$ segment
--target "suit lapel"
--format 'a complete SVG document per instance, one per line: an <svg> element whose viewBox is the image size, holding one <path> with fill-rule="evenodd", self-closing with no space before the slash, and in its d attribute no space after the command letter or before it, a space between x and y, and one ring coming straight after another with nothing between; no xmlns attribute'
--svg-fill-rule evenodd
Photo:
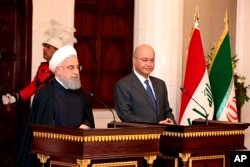
<svg viewBox="0 0 250 167"><path fill-rule="evenodd" d="M141 94L143 100L144 98L154 111L155 109L155 108L152 103L150 98L147 93L144 87L140 81L134 73L132 73L130 79L131 77L131 80L136 90Z"/></svg>
<svg viewBox="0 0 250 167"><path fill-rule="evenodd" d="M131 80L133 84L136 89L136 91L137 89L139 93L144 97L148 96L146 91L144 87L140 81L134 73L132 73L131 78Z"/></svg>

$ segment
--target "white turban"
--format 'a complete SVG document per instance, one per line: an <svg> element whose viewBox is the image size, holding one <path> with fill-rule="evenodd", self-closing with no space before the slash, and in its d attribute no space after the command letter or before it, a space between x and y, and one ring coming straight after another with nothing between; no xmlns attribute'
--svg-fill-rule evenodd
<svg viewBox="0 0 250 167"><path fill-rule="evenodd" d="M61 63L67 58L72 56L76 56L77 58L77 53L74 47L69 45L65 45L67 46L64 46L58 49L53 55L50 61L49 62L49 67L52 72L55 72L56 67Z"/></svg>

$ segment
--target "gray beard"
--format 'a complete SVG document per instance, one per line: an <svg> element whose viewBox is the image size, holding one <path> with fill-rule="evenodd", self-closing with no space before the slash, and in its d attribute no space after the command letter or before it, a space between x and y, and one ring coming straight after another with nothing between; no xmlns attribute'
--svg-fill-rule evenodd
<svg viewBox="0 0 250 167"><path fill-rule="evenodd" d="M61 79L61 81L64 85L65 86L69 89L74 90L81 88L81 84L80 77L76 78L71 78L70 80L66 79L62 74Z"/></svg>

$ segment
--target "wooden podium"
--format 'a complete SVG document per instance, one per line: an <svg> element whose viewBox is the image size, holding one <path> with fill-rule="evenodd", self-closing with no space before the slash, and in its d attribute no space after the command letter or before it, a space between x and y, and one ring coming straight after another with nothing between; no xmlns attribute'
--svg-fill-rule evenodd
<svg viewBox="0 0 250 167"><path fill-rule="evenodd" d="M145 158L148 166L152 166L154 160L160 155L159 142L160 136L166 127L160 126L151 126L146 128L142 127L131 127L99 129L87 129L85 130L77 128L67 128L32 124L31 127L33 131L33 147L31 152L38 155L37 156L40 160L41 164L45 164L49 158L51 167L55 166L85 167L89 166L96 167L119 166L136 167L143 166L136 161L139 158Z"/></svg>
<svg viewBox="0 0 250 167"><path fill-rule="evenodd" d="M160 141L160 152L164 155L162 158L171 162L165 163L170 166L181 167L183 166L188 167L204 167L208 166L219 167L229 167L229 152L232 150L236 150L245 149L244 142L245 135L245 130L250 125L246 123L232 123L217 121L209 121L207 126L204 120L194 120L192 126L168 126L162 134ZM164 160L162 164L164 167Z"/></svg>
<svg viewBox="0 0 250 167"><path fill-rule="evenodd" d="M51 167L57 166L84 167L109 167L118 167L124 166L131 167L142 167L142 164L136 158L143 158L147 161L147 166L162 167L205 167L209 166L218 167L229 167L229 151L234 150L245 149L244 142L245 129L250 125L246 123L232 123L217 121L209 121L207 126L204 120L195 120L192 126L163 125L139 123L129 123L117 122L117 128L112 128L112 123L108 125L108 129L92 129L84 130L76 128L66 128L41 125L31 125L34 139L33 144L32 153L36 154L43 164L50 158Z"/></svg>

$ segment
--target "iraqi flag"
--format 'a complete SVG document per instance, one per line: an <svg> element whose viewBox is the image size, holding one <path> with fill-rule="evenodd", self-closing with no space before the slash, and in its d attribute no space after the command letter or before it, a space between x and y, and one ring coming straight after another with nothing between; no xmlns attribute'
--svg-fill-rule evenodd
<svg viewBox="0 0 250 167"><path fill-rule="evenodd" d="M218 120L232 122L238 122L238 117L236 103L235 91L233 73L232 60L228 27L226 23L225 29L222 34L212 54L211 60L212 59L211 65L208 71L209 71L209 75L212 93L213 95L215 111L215 119Z"/></svg>
<svg viewBox="0 0 250 167"><path fill-rule="evenodd" d="M185 73L184 84L182 88L181 87L182 92L181 107L180 109L179 122L180 125L192 125L192 120L200 118L205 119L212 119L214 112L214 106L209 79L204 54L201 38L200 31L197 24L192 28L191 36L187 56L186 69Z"/></svg>

